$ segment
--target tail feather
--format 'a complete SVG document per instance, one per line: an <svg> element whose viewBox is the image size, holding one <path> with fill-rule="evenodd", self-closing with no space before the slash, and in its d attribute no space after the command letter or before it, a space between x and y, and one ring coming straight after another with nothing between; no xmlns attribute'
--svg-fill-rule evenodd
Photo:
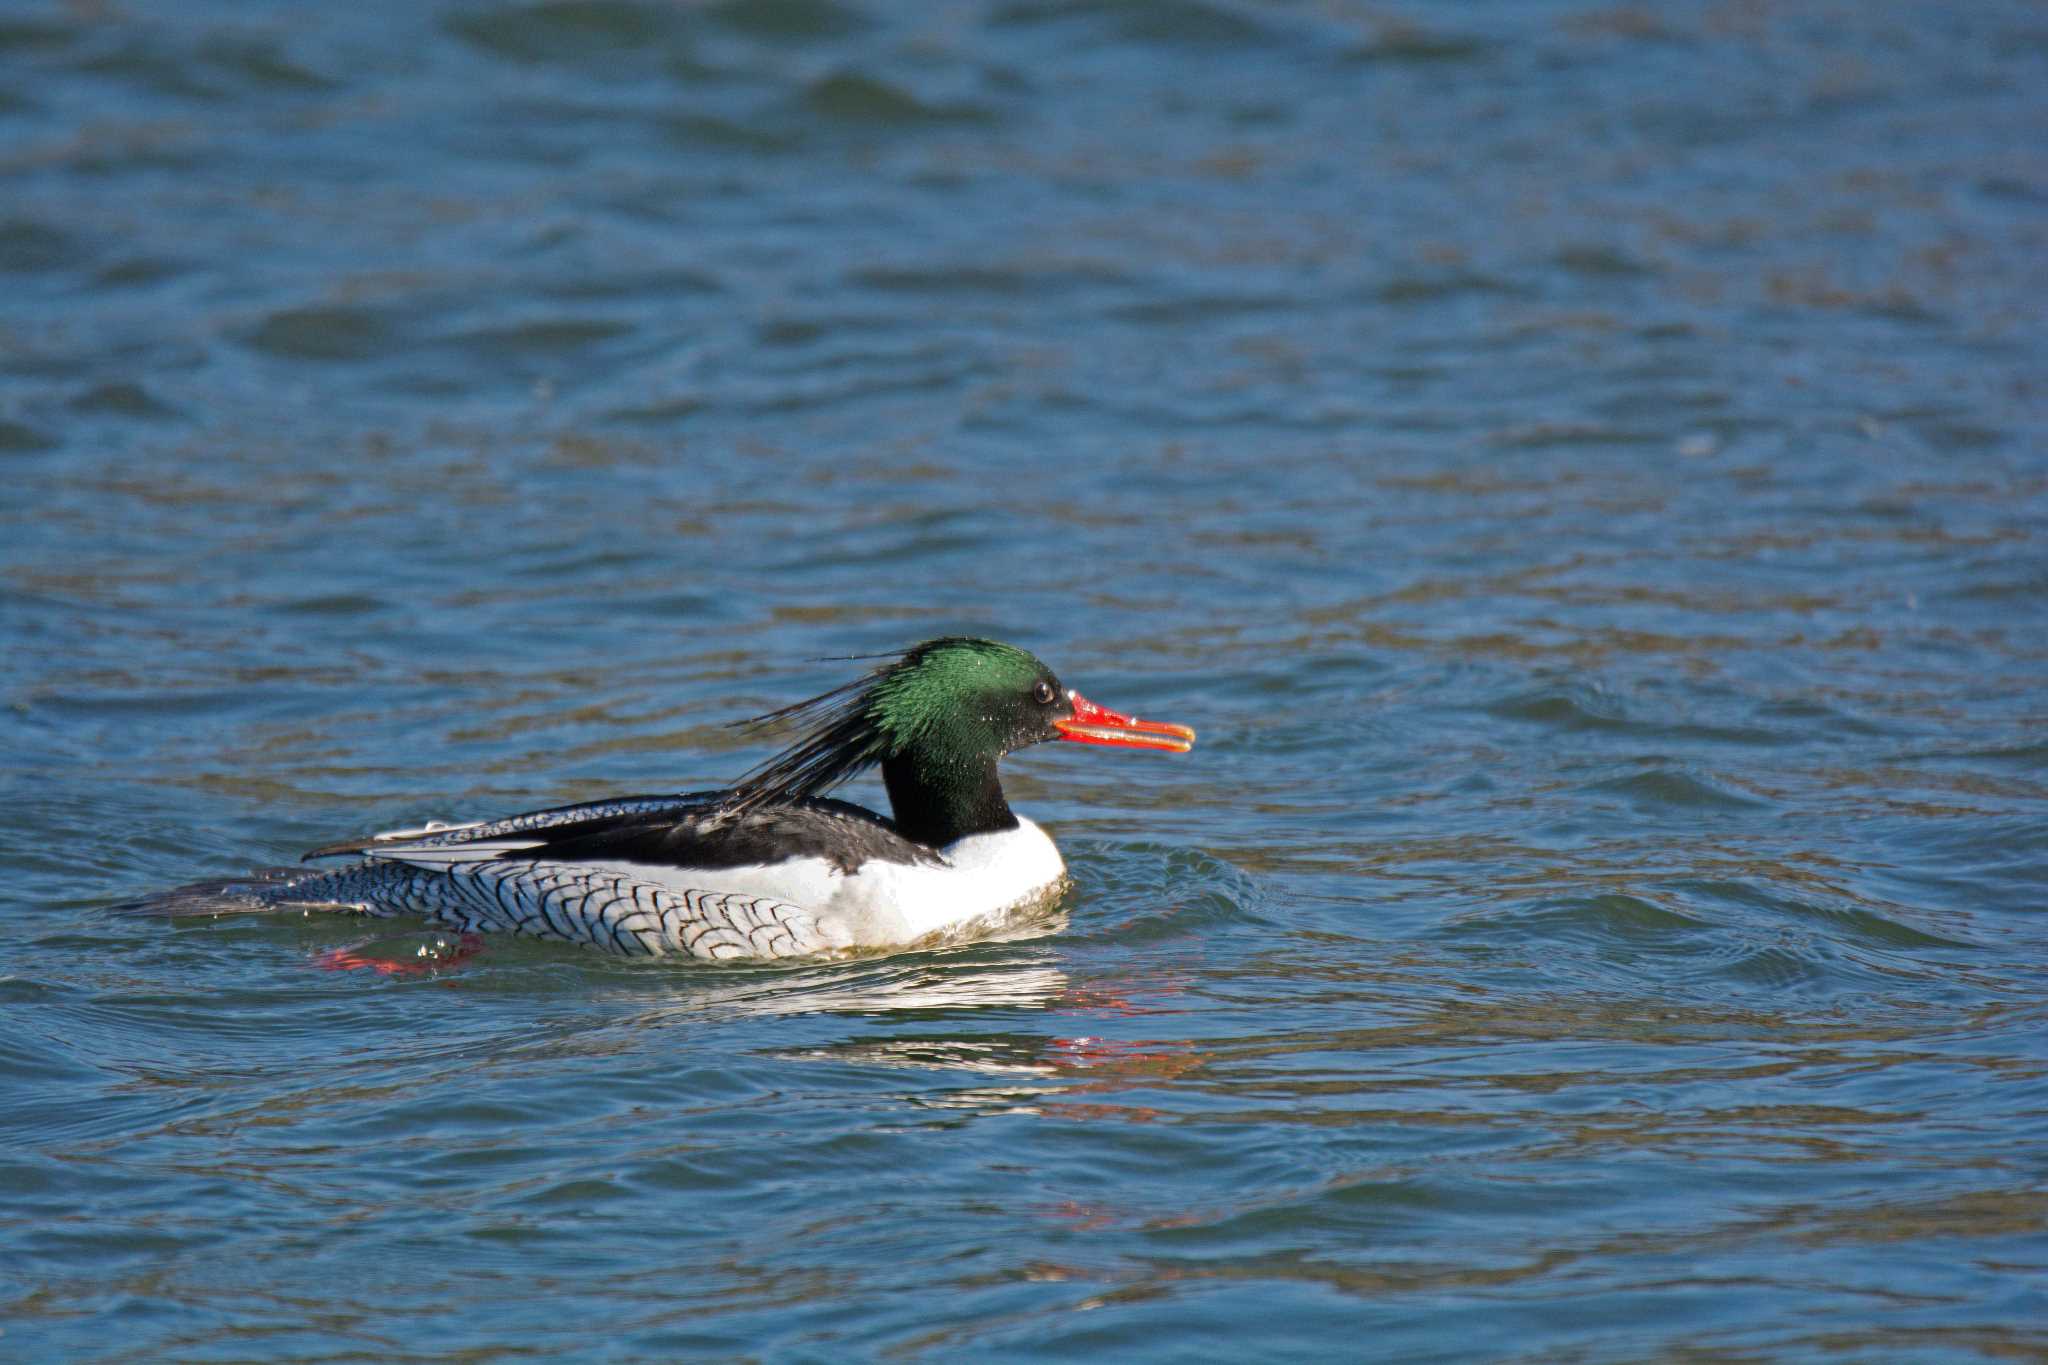
<svg viewBox="0 0 2048 1365"><path fill-rule="evenodd" d="M304 869L263 866L240 878L195 882L156 893L111 907L117 913L159 915L173 918L212 917L276 910L279 891L306 877Z"/></svg>

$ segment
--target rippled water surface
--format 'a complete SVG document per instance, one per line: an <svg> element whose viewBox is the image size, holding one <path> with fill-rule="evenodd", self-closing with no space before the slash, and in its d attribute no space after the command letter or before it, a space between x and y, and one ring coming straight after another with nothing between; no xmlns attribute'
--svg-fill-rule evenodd
<svg viewBox="0 0 2048 1365"><path fill-rule="evenodd" d="M831 0L118 5L19 2L0 13L0 821L0 1354L26 1360L1198 1357L1568 1362L2048 1359L2048 537L2048 15L2035 3L998 3L890 7ZM1019 641L1096 699L1201 730L1186 757L1056 748L1009 761L1011 799L1059 837L1077 876L1063 928L1030 940L794 970L644 964L520 941L414 975L321 969L335 948L433 949L419 925L302 917L167 923L114 908L172 883L238 873L362 829L728 780L763 752L724 724L842 681L846 656L961 630Z"/></svg>

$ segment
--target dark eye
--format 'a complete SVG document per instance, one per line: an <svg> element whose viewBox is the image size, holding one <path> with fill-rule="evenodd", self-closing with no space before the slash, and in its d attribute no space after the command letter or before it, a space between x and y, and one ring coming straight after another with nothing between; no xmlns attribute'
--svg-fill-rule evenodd
<svg viewBox="0 0 2048 1365"><path fill-rule="evenodd" d="M1049 705L1054 701L1056 694L1055 688L1049 681L1041 680L1036 685L1033 691L1033 696L1036 702L1041 705Z"/></svg>

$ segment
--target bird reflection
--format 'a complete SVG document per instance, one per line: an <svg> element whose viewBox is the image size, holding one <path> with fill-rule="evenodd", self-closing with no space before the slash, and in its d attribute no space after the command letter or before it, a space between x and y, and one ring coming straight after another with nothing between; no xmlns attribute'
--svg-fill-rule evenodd
<svg viewBox="0 0 2048 1365"><path fill-rule="evenodd" d="M857 1038L827 1045L775 1051L774 1056L796 1060L953 1073L986 1078L995 1084L905 1093L904 1102L920 1107L991 1113L1026 1113L1083 1120L1104 1119L1144 1122L1161 1116L1153 1108L1092 1097L1178 1077L1207 1065L1208 1054L1188 1040L1106 1037L1094 1031L1106 1020L1177 1012L1160 998L1181 990L1178 979L1074 983L1045 950L1028 961L988 964L889 981L884 990L838 984L817 992L805 1008L857 1008L860 1012L945 1010L964 1024L973 1018L958 1011L982 1008L1041 1010L1060 1031L1014 1028L991 1032L984 1028ZM774 998L772 1008L782 1012L801 1006L787 992Z"/></svg>

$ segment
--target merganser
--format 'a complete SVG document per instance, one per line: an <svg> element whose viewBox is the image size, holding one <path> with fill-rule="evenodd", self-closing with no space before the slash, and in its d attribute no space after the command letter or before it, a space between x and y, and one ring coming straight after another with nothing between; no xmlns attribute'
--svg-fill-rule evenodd
<svg viewBox="0 0 2048 1365"><path fill-rule="evenodd" d="M377 916L414 914L465 933L500 928L638 955L677 954L706 959L769 959L833 955L969 937L1054 901L1067 887L1066 864L1043 829L1009 809L996 769L1002 755L1045 739L1185 753L1196 737L1187 726L1136 719L1090 703L1024 649L985 639L949 637L921 642L860 679L747 723L804 722L804 735L728 790L609 799L467 824L388 832L314 849L305 861L352 854L361 860L333 871L247 888L266 905L352 911ZM823 794L879 764L894 819Z"/></svg>

